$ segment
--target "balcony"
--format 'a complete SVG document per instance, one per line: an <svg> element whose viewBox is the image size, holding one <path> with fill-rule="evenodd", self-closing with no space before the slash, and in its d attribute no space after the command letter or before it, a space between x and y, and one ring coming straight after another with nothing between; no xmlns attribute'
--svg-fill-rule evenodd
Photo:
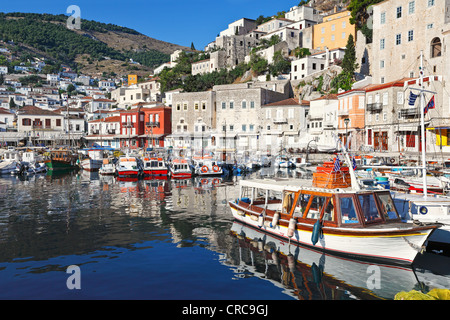
<svg viewBox="0 0 450 320"><path fill-rule="evenodd" d="M419 108L415 107L417 108L409 108L401 109L400 112L400 116L403 117L413 117L420 116Z"/></svg>
<svg viewBox="0 0 450 320"><path fill-rule="evenodd" d="M383 108L383 107L382 103L370 103L372 104L367 104L367 111L374 113L381 112Z"/></svg>
<svg viewBox="0 0 450 320"><path fill-rule="evenodd" d="M287 119L288 118L274 118L273 121L274 124L283 124L288 122Z"/></svg>
<svg viewBox="0 0 450 320"><path fill-rule="evenodd" d="M338 116L341 117L348 117L349 115L349 111L347 110L339 110L338 112Z"/></svg>
<svg viewBox="0 0 450 320"><path fill-rule="evenodd" d="M147 122L144 124L148 127L158 127L159 129L160 125L160 122L152 121L154 122Z"/></svg>
<svg viewBox="0 0 450 320"><path fill-rule="evenodd" d="M108 132L106 133L111 134L116 134L116 130L112 129L110 129L106 131Z"/></svg>
<svg viewBox="0 0 450 320"><path fill-rule="evenodd" d="M130 128L134 127L134 123L126 122L122 122L121 124L123 128Z"/></svg>

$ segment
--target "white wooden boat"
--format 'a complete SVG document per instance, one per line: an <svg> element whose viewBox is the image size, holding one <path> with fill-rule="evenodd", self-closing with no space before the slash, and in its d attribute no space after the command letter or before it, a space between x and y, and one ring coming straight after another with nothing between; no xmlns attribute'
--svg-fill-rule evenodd
<svg viewBox="0 0 450 320"><path fill-rule="evenodd" d="M0 174L10 174L14 172L18 166L19 165L20 167L21 158L20 153L16 150L8 150L3 153L3 158L0 162Z"/></svg>
<svg viewBox="0 0 450 320"><path fill-rule="evenodd" d="M219 166L217 161L210 159L197 159L199 160L194 160L195 166L195 174L199 176L215 176L222 175L223 173L221 166Z"/></svg>
<svg viewBox="0 0 450 320"><path fill-rule="evenodd" d="M102 165L99 170L99 174L104 175L114 175L116 171L116 166L112 163L111 159L105 158L103 161Z"/></svg>
<svg viewBox="0 0 450 320"><path fill-rule="evenodd" d="M395 264L411 264L424 247L431 234L440 226L439 224L419 225L412 223L402 222L388 189L362 187L356 179L349 156L345 153L346 162L350 166L344 167L338 159L317 168L312 180L294 179L268 179L240 180L240 193L238 199L229 202L233 217L241 222L265 232L299 244L335 254Z"/></svg>
<svg viewBox="0 0 450 320"><path fill-rule="evenodd" d="M87 153L88 157L82 160L81 160L80 164L83 169L83 170L92 171L98 171L101 167L103 163L104 155L104 154L103 150L97 149L91 149L87 151Z"/></svg>

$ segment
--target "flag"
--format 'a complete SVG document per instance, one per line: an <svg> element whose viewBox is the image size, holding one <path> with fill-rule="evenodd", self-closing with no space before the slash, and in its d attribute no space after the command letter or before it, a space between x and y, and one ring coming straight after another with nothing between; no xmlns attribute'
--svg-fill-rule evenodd
<svg viewBox="0 0 450 320"><path fill-rule="evenodd" d="M419 95L413 94L415 93L410 92L409 100L409 104L410 106L414 106L416 100L418 96Z"/></svg>
<svg viewBox="0 0 450 320"><path fill-rule="evenodd" d="M427 113L429 109L433 109L435 108L435 104L434 95L433 96L428 103L424 110L424 114L428 114Z"/></svg>
<svg viewBox="0 0 450 320"><path fill-rule="evenodd" d="M352 165L354 170L355 170L357 166L356 161L354 156L353 155L352 161Z"/></svg>
<svg viewBox="0 0 450 320"><path fill-rule="evenodd" d="M337 155L335 161L334 165L333 172L339 172L340 170L340 162L338 157Z"/></svg>

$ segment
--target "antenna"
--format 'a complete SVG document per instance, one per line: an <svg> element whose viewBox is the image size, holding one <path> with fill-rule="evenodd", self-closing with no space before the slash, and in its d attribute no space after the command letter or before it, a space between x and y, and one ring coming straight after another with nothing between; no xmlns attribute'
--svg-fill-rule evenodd
<svg viewBox="0 0 450 320"><path fill-rule="evenodd" d="M350 173L352 189L359 191L361 188L355 173L354 170L353 165L348 154L346 147L341 140L337 137L335 133L332 133L333 138L335 139L338 145L340 144L342 152L349 168L349 173ZM349 136L351 139L351 132Z"/></svg>

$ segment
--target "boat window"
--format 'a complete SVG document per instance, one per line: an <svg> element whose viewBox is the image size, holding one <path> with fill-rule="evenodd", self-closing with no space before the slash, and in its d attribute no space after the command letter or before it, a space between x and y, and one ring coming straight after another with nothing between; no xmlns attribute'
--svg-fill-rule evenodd
<svg viewBox="0 0 450 320"><path fill-rule="evenodd" d="M327 198L322 196L313 196L312 202L307 214L306 218L313 219L317 219L321 216L320 215L321 210L325 203Z"/></svg>
<svg viewBox="0 0 450 320"><path fill-rule="evenodd" d="M361 194L363 195L358 195L358 197L362 210L365 221L366 222L372 222L377 220L381 220L380 214L378 211L375 201L374 194Z"/></svg>
<svg viewBox="0 0 450 320"><path fill-rule="evenodd" d="M282 213L289 214L290 214L292 207L294 199L294 193L292 192L285 192L283 198L283 202Z"/></svg>
<svg viewBox="0 0 450 320"><path fill-rule="evenodd" d="M386 220L399 219L399 217L392 199L390 195L388 194L379 194L377 195L381 203L381 211L384 216Z"/></svg>
<svg viewBox="0 0 450 320"><path fill-rule="evenodd" d="M359 223L354 204L353 199L350 197L342 197L344 198L340 198L341 221L342 224Z"/></svg>
<svg viewBox="0 0 450 320"><path fill-rule="evenodd" d="M325 221L334 221L334 199L332 198L330 198L324 212L323 219Z"/></svg>
<svg viewBox="0 0 450 320"><path fill-rule="evenodd" d="M303 193L299 195L297 201L294 211L294 217L298 216L303 217L303 215L307 206L308 203L311 196L310 194L303 194Z"/></svg>

